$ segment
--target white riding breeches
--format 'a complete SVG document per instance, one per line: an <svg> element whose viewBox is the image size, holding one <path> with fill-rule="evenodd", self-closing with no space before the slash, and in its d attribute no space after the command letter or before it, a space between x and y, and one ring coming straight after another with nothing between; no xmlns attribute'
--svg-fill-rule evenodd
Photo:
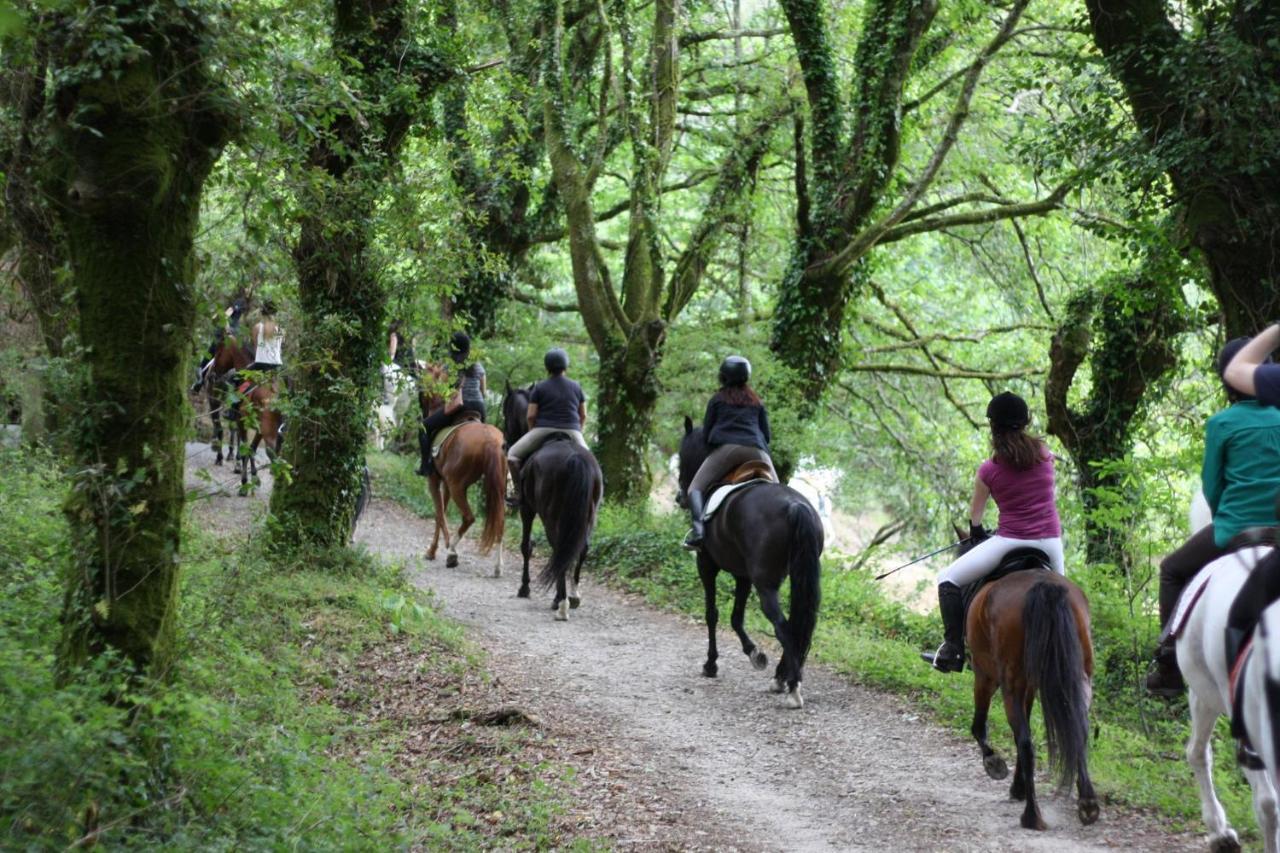
<svg viewBox="0 0 1280 853"><path fill-rule="evenodd" d="M1002 558L1011 552L1020 548L1035 548L1044 552L1049 558L1052 570L1061 575L1065 575L1064 555L1061 537L1038 539L1016 539L993 535L959 557L938 576L938 584L949 583L962 587L980 579L996 569Z"/></svg>

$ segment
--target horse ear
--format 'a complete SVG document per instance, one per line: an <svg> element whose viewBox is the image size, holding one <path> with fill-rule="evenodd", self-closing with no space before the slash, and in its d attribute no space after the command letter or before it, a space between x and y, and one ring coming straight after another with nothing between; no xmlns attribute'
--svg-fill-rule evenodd
<svg viewBox="0 0 1280 853"><path fill-rule="evenodd" d="M691 433L693 429L693 424L692 420L690 416L686 415L684 418L684 422L685 434L687 435Z"/></svg>
<svg viewBox="0 0 1280 853"><path fill-rule="evenodd" d="M957 525L953 523L953 529L956 534L958 540L962 541L968 538L968 534L964 531Z"/></svg>

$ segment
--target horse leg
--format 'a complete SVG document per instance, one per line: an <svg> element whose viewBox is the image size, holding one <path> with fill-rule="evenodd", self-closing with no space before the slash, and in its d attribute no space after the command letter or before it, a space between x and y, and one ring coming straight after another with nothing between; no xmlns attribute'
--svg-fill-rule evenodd
<svg viewBox="0 0 1280 853"><path fill-rule="evenodd" d="M441 492L441 483L438 475L432 474L428 479L428 488L433 502L435 525L432 541L427 551L426 556L429 561L435 559L442 528L445 528L447 538L446 519L444 509L444 498Z"/></svg>
<svg viewBox="0 0 1280 853"><path fill-rule="evenodd" d="M532 552L531 531L535 513L522 502L521 507L522 532L521 545L521 551L523 562L521 584L518 591L517 596L521 598L528 598L530 594L529 564Z"/></svg>
<svg viewBox="0 0 1280 853"><path fill-rule="evenodd" d="M704 592L704 614L708 635L708 647L707 658L701 671L704 676L714 678L718 674L716 631L718 619L718 612L716 596L716 578L719 570L700 550L697 555L697 565Z"/></svg>
<svg viewBox="0 0 1280 853"><path fill-rule="evenodd" d="M581 603L581 598L578 586L580 579L580 574L582 566L589 552L589 544L584 546L577 560L568 592L569 605L571 609L576 609L580 607Z"/></svg>
<svg viewBox="0 0 1280 853"><path fill-rule="evenodd" d="M451 544L446 540L446 544L448 548L448 556L446 562L446 567L456 567L458 563L457 547L465 534L475 521L475 516L467 500L466 487L459 484L452 484L449 489L451 495L462 516L462 522Z"/></svg>
<svg viewBox="0 0 1280 853"><path fill-rule="evenodd" d="M731 626L741 641L743 653L747 655L755 670L762 670L766 667L768 662L767 655L757 647L747 634L744 626L745 608L749 597L751 586L749 579L742 577L735 577L734 605L731 615Z"/></svg>
<svg viewBox="0 0 1280 853"><path fill-rule="evenodd" d="M1210 701L1198 695L1194 689L1189 689L1189 704L1192 732L1186 748L1186 757L1199 787L1202 817L1210 835L1210 850L1214 853L1238 853L1241 849L1237 834L1229 825L1223 808L1215 792L1212 774L1212 755L1211 738L1219 713Z"/></svg>
<svg viewBox="0 0 1280 853"><path fill-rule="evenodd" d="M555 611L555 621L568 621L569 617L569 607L567 589L566 573L556 578L556 595L553 604Z"/></svg>
<svg viewBox="0 0 1280 853"><path fill-rule="evenodd" d="M215 465L220 467L223 463L222 430L222 422L220 402L216 401L206 390L213 432L211 444L211 448L215 453Z"/></svg>
<svg viewBox="0 0 1280 853"><path fill-rule="evenodd" d="M1033 699L1030 694L1023 698L1018 695L1026 690L1025 685L1022 690L1002 691L1006 713L1015 737L1017 752L1017 760L1010 795L1015 800L1025 799L1026 804L1020 822L1023 828L1044 831L1046 827L1036 801L1034 774L1035 770L1034 751L1030 722L1030 715Z"/></svg>
<svg viewBox="0 0 1280 853"><path fill-rule="evenodd" d="M1254 813L1263 839L1265 853L1277 853L1277 808L1276 793L1267 770L1253 771L1246 770L1245 775L1251 787Z"/></svg>
<svg viewBox="0 0 1280 853"><path fill-rule="evenodd" d="M250 464L253 483L256 486L260 484L256 467L256 453L263 436L261 432L258 432L250 446Z"/></svg>
<svg viewBox="0 0 1280 853"><path fill-rule="evenodd" d="M775 628L775 635L783 649L780 661L776 670L772 691L777 693L788 692L788 706L797 709L803 707L803 699L797 669L794 662L799 658L792 646L789 629L779 602L778 590L758 587L757 590L763 612Z"/></svg>
<svg viewBox="0 0 1280 853"><path fill-rule="evenodd" d="M988 743L988 719L991 700L998 685L995 679L974 668L975 677L974 684L974 713L971 726L971 733L980 747L984 769L989 777L995 780L1002 780L1008 777L1009 771L1006 763Z"/></svg>

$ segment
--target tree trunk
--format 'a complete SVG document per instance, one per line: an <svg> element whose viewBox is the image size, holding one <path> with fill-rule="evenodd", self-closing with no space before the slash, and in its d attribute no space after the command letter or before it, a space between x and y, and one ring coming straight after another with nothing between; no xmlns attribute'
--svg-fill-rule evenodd
<svg viewBox="0 0 1280 853"><path fill-rule="evenodd" d="M203 183L220 151L228 124L225 107L203 61L203 30L196 15L166 7L142 23L131 17L122 34L136 46L126 64L101 68L94 57L118 55L75 27L85 18L61 22L54 79L81 80L55 92L57 149L62 155L64 195L58 209L65 232L85 357L83 420L76 453L79 468L66 507L74 553L65 602L59 664L64 675L90 657L111 649L121 653L137 672L163 677L170 657L184 493L184 435L188 411L183 390L195 316L193 244Z"/></svg>
<svg viewBox="0 0 1280 853"><path fill-rule="evenodd" d="M598 428L597 454L605 479L605 491L612 502L625 503L648 498L651 480L647 454L652 434L654 411L658 397L657 373L665 337L665 325L658 320L634 328L629 340L601 355L599 371Z"/></svg>

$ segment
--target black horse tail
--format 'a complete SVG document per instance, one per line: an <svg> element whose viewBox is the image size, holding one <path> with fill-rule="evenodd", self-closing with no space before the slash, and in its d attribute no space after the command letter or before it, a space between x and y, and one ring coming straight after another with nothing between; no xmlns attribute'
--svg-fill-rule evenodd
<svg viewBox="0 0 1280 853"><path fill-rule="evenodd" d="M824 534L821 522L813 508L805 501L796 501L787 509L791 538L788 569L790 577L790 613L787 622L797 654L796 673L802 667L807 657L816 623L820 604L820 556L823 544Z"/></svg>
<svg viewBox="0 0 1280 853"><path fill-rule="evenodd" d="M507 466L506 455L499 441L486 441L483 480L485 520L479 542L479 549L482 554L488 554L495 545L500 546L505 527L505 498L507 478Z"/></svg>
<svg viewBox="0 0 1280 853"><path fill-rule="evenodd" d="M1058 769L1059 787L1068 788L1086 763L1088 739L1088 697L1084 683L1083 654L1075 615L1067 597L1067 588L1060 584L1041 581L1032 586L1027 595L1023 611L1024 643L1024 666L1030 689L1039 691L1044 716L1050 764Z"/></svg>
<svg viewBox="0 0 1280 853"><path fill-rule="evenodd" d="M562 469L556 472L557 476L547 479L548 494L546 502L540 508L552 553L551 558L539 574L538 582L544 591L558 582L576 563L579 556L587 546L590 533L594 525L594 479L590 456L575 446L566 454ZM545 523L548 518L555 520L550 526Z"/></svg>

